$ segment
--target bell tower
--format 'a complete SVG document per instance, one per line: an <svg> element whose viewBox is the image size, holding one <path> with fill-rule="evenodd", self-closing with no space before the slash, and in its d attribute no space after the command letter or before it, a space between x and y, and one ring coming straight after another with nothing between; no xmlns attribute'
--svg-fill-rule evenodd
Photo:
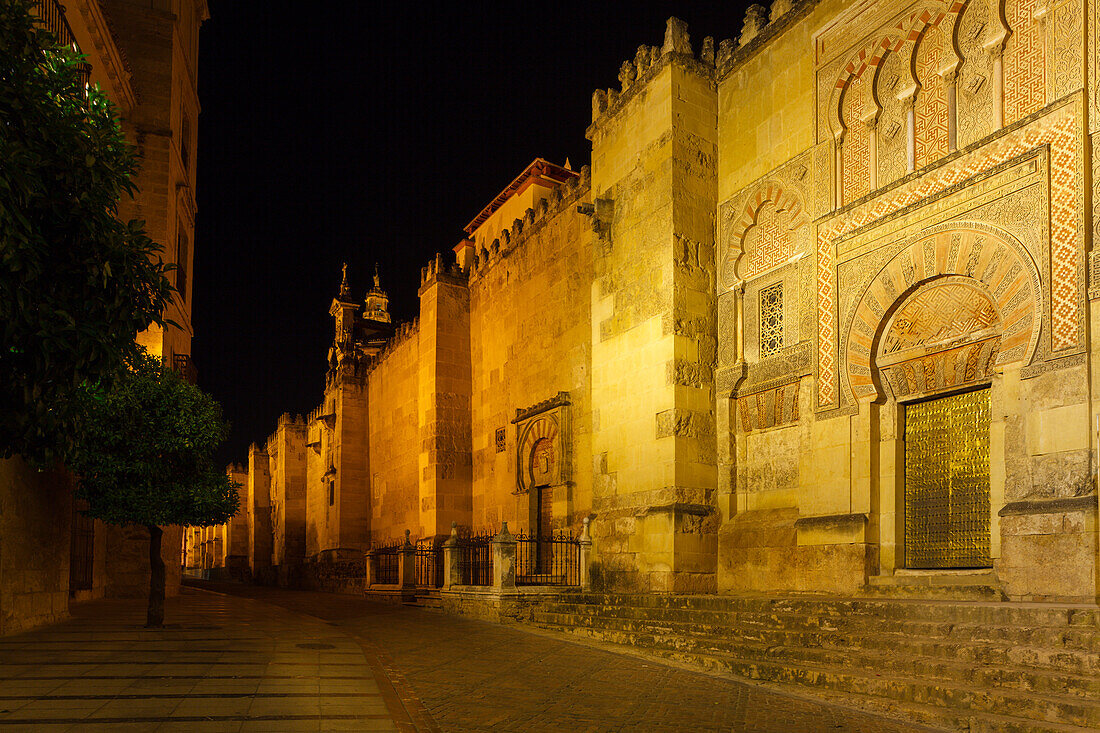
<svg viewBox="0 0 1100 733"><path fill-rule="evenodd" d="M365 298L365 306L363 314L363 319L391 324L391 317L388 311L388 294L381 288L378 266L376 262L372 285Z"/></svg>

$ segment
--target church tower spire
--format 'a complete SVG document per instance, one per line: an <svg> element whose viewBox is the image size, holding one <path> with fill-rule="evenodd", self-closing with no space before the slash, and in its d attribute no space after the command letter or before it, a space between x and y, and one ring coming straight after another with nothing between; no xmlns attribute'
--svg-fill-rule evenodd
<svg viewBox="0 0 1100 733"><path fill-rule="evenodd" d="M364 319L391 324L391 317L388 311L388 294L381 288L378 264L376 262L372 288L367 293L365 300Z"/></svg>
<svg viewBox="0 0 1100 733"><path fill-rule="evenodd" d="M354 332L355 315L358 307L352 299L347 274L347 266L345 262L342 267L342 274L339 292L330 305L330 314L335 321L334 345L346 345L352 340Z"/></svg>

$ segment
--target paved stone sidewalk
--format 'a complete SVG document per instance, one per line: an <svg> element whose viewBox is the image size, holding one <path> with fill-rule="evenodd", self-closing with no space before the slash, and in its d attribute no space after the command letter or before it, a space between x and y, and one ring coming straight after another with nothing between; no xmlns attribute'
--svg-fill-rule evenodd
<svg viewBox="0 0 1100 733"><path fill-rule="evenodd" d="M699 673L519 628L452 617L425 610L371 603L360 597L227 585L214 586L217 590L245 595L329 620L334 627L357 637L380 657L398 688L419 699L443 731L747 731L777 733L828 732L894 733L924 728L750 684Z"/></svg>
<svg viewBox="0 0 1100 733"><path fill-rule="evenodd" d="M366 652L358 641L323 621L261 602L184 588L182 597L168 600L165 630L144 630L144 601L93 602L76 607L73 621L30 633L0 639L0 731L221 731L435 730L424 715L417 726L415 700L402 701L375 656Z"/></svg>

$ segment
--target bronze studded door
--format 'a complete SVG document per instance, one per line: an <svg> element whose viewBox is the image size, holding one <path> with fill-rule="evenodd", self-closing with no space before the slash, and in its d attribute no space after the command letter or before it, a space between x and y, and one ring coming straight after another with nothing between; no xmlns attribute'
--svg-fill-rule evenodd
<svg viewBox="0 0 1100 733"><path fill-rule="evenodd" d="M974 568L991 566L990 552L989 444L990 400L988 388L905 406L905 559L908 568Z"/></svg>

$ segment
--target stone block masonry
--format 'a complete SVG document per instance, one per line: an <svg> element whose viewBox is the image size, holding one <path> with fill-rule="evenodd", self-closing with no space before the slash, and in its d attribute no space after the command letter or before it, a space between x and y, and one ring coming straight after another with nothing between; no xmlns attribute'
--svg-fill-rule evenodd
<svg viewBox="0 0 1100 733"><path fill-rule="evenodd" d="M748 11L737 41L692 40L681 20L669 19L660 46L644 45L618 69L618 87L593 93L590 169L534 160L467 225L453 264L437 255L421 273L419 322L393 329L378 282L360 307L344 282L330 312L337 320L325 402L307 421L307 553L365 547L413 533L425 540L458 531L576 532L585 516L592 518L592 586L601 590L662 593L821 592L847 595L974 585L976 595L1031 601L1095 602L1100 552L1096 481L1095 298L1086 278L1095 92L1084 35L1095 1L1067 2L1043 14L973 1L933 10L906 0L857 4L835 0L782 2Z"/></svg>

